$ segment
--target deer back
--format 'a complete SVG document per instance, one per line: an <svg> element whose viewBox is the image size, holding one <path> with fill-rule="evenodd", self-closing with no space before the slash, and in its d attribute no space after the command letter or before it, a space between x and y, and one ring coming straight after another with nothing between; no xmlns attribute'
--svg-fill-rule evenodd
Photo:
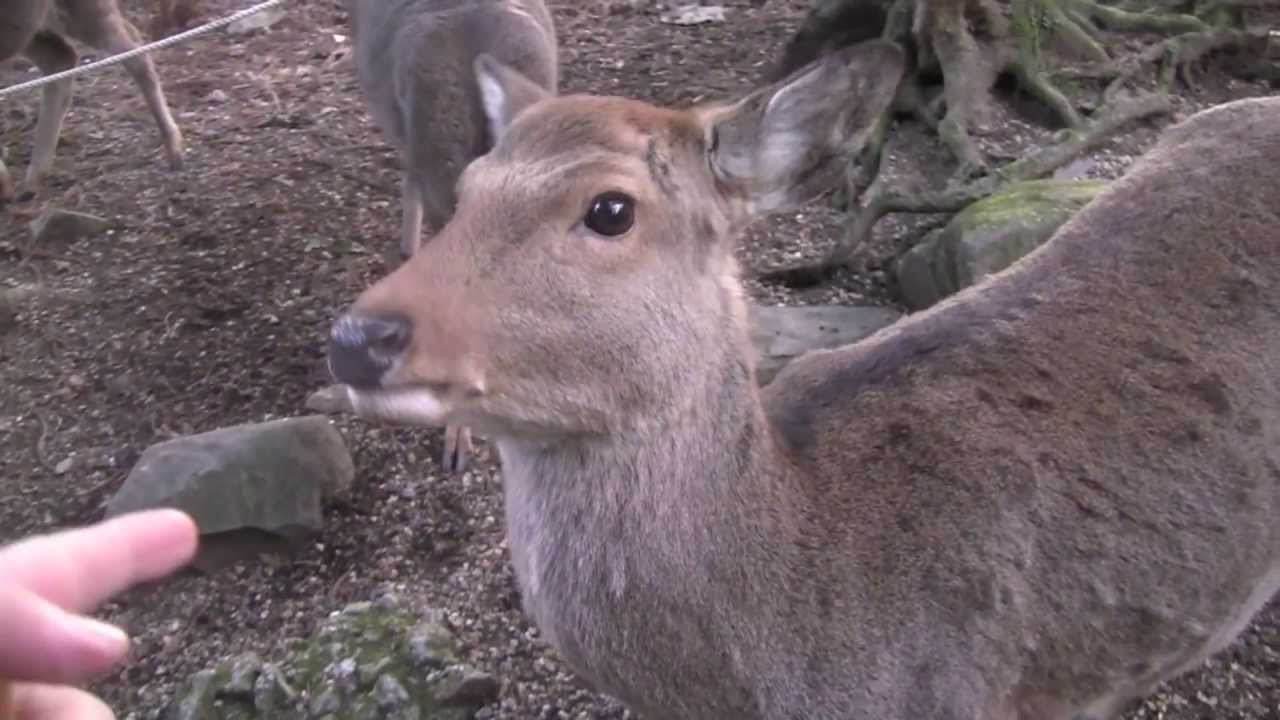
<svg viewBox="0 0 1280 720"><path fill-rule="evenodd" d="M764 392L765 408L797 470L793 476L814 522L806 532L830 557L813 580L821 595L840 601L810 616L808 640L843 631L850 647L867 627L892 627L882 658L920 677L936 677L937 664L963 657L974 675L959 684L980 691L972 706L996 713L993 689L1007 690L1006 708L1030 717L1106 716L1123 702L1226 645L1280 585L1280 220L1280 98L1236 102L1207 111L1167 131L1156 147L1042 247L1006 271L854 346L795 360ZM925 717L955 703L963 688L920 685L911 701ZM776 600L782 609L806 602L795 596ZM848 622L849 606L867 622Z"/></svg>

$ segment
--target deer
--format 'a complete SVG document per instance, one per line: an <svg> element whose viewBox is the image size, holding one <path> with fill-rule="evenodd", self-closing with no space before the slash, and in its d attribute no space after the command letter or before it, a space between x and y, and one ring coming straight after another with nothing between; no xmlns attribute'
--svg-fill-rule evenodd
<svg viewBox="0 0 1280 720"><path fill-rule="evenodd" d="M113 54L133 50L141 45L141 34L123 14L117 0L8 0L4 17L0 19L0 62L21 55L32 61L45 76L74 68L78 61L78 53L71 41L75 40ZM72 78L65 78L43 86L32 154L24 180L27 192L35 192L43 187L52 168L63 122L72 100ZM139 89L157 125L169 169L178 171L183 167L184 144L183 135L173 118L160 80L150 57L144 54L122 62ZM0 202L17 198L17 190L9 170L0 159Z"/></svg>
<svg viewBox="0 0 1280 720"><path fill-rule="evenodd" d="M1164 131L1156 145L1043 245L1004 271L853 344L801 354L759 389L735 241L756 219L801 206L831 188L891 102L905 61L898 44L877 39L849 46L743 96L672 109L621 97L546 93L484 57L475 67L498 143L461 173L457 213L414 257L366 288L333 321L327 342L327 366L357 415L371 422L426 427L463 422L492 439L502 466L506 539L525 614L582 682L652 719L1102 720L1229 645L1280 586L1280 185L1280 98L1242 100L1201 112Z"/></svg>
<svg viewBox="0 0 1280 720"><path fill-rule="evenodd" d="M443 227L455 209L455 182L467 164L490 149L495 134L482 106L482 94L491 91L479 85L472 64L481 53L522 75L543 92L556 94L559 78L557 38L553 19L543 0L348 0L358 81L375 125L398 153L402 165L400 259L409 258L421 242L424 218L434 230ZM448 472L464 471L473 449L470 429L460 426L447 427L440 464Z"/></svg>

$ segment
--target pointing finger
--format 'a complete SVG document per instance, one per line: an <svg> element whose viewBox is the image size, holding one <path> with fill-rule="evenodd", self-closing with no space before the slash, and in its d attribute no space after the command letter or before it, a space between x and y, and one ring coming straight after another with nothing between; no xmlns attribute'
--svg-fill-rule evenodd
<svg viewBox="0 0 1280 720"><path fill-rule="evenodd" d="M167 575L191 561L197 546L197 530L191 518L178 510L153 510L128 514L90 526L29 538L0 549L0 575L8 583L22 587L72 612L88 612L111 596L135 584Z"/></svg>

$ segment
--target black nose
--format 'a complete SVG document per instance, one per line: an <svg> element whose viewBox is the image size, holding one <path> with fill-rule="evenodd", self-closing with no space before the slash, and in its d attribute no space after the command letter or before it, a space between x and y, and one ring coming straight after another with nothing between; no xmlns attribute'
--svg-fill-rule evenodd
<svg viewBox="0 0 1280 720"><path fill-rule="evenodd" d="M372 316L349 313L337 319L331 328L328 359L329 370L337 382L363 388L377 387L386 371L391 368L396 358L408 347L411 334L409 322L402 318L391 316Z"/></svg>

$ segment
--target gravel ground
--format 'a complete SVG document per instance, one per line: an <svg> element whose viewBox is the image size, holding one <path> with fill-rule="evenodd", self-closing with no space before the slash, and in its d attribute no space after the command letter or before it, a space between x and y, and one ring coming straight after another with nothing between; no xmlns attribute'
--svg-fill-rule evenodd
<svg viewBox="0 0 1280 720"><path fill-rule="evenodd" d="M361 106L348 54L346 16L335 0L294 0L285 19L266 32L234 37L218 32L157 53L161 75L189 147L186 170L164 171L154 126L133 86L119 67L79 79L50 192L55 203L109 217L114 227L108 236L65 246L30 247L25 226L39 206L29 202L0 209L0 285L39 282L60 293L31 306L0 330L0 541L101 518L104 503L147 445L177 435L300 413L305 395L328 381L323 360L324 335L333 314L384 271L383 252L396 241L399 218L397 164ZM612 702L581 688L523 618L502 538L499 473L484 443L470 472L445 478L435 469L440 433L390 429L339 419L359 470L353 494L327 507L325 532L288 562L245 564L215 578L185 574L160 586L132 591L104 608L101 615L128 628L138 640L130 664L93 685L123 717L156 718L179 680L225 655L251 649L269 655L290 636L308 633L324 616L387 585L445 611L475 664L504 680L501 701L481 712L488 718L622 718L627 714ZM623 94L677 105L748 89L808 5L800 0L728 2L726 22L694 27L668 26L644 3L552 2L561 35L564 90ZM1273 605L1229 651L1130 710L1131 718L1280 718L1280 609ZM840 273L829 286L799 293L749 282L756 299L784 303L838 302L895 304L880 267L938 216L882 221L869 271ZM838 230L839 215L822 202L756 226L740 247L747 268L820 254ZM897 127L888 162L904 182L944 178L952 164L936 139L908 121ZM28 159L37 98L31 94L0 105L0 137L12 168L22 171ZM1035 114L1010 101L982 146L1011 156L1048 136ZM1271 88L1233 81L1210 63L1196 91L1180 90L1180 115L1233 98L1272 93ZM1089 157L1092 175L1113 177L1153 141L1163 120L1113 141ZM0 87L31 77L25 63L0 67ZM231 0L203 0L205 19L243 6ZM144 25L151 11L139 0L129 11Z"/></svg>

